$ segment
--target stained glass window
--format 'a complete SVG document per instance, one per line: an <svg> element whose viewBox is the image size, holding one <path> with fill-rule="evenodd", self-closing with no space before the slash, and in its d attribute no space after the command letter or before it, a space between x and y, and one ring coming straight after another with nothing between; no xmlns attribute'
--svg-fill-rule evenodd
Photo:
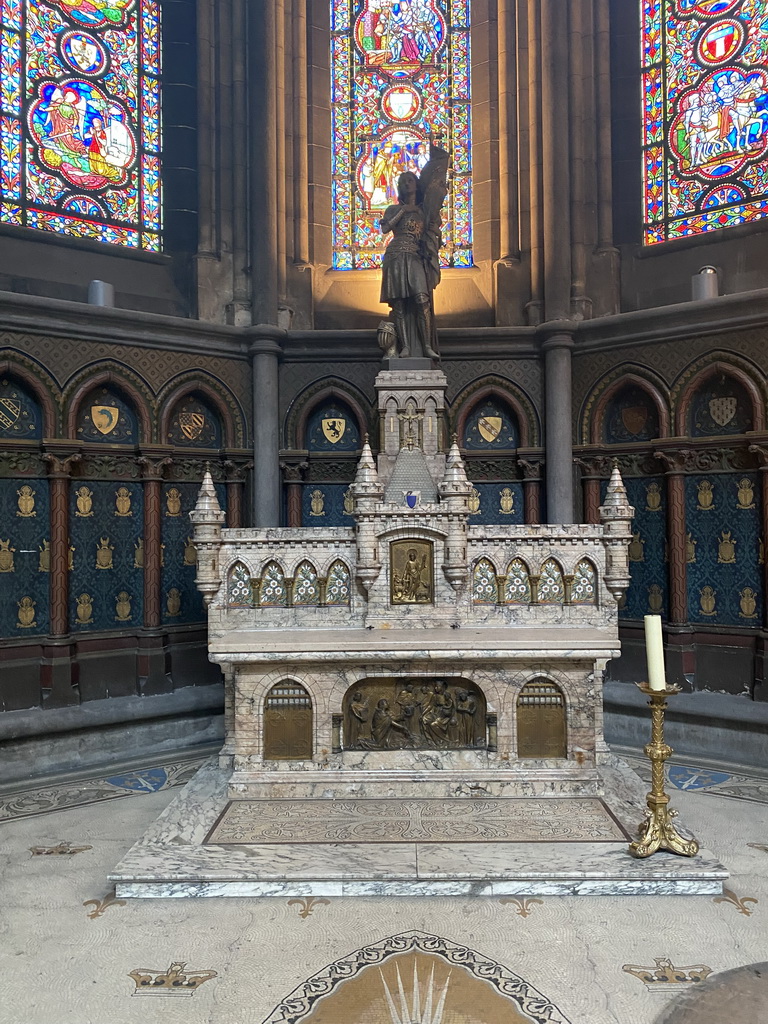
<svg viewBox="0 0 768 1024"><path fill-rule="evenodd" d="M642 0L642 61L643 75L645 244L652 244L756 220L768 215L768 11L764 0Z"/></svg>
<svg viewBox="0 0 768 1024"><path fill-rule="evenodd" d="M443 246L440 259L444 266L467 267L472 265L469 0L331 0L332 147L333 267L340 270L380 267L386 243L378 224L385 208L397 201L397 178L405 171L420 173L428 159L430 137L453 154L449 192L443 212Z"/></svg>
<svg viewBox="0 0 768 1024"><path fill-rule="evenodd" d="M0 0L0 222L158 252L161 238L160 91L160 17L158 0Z"/></svg>

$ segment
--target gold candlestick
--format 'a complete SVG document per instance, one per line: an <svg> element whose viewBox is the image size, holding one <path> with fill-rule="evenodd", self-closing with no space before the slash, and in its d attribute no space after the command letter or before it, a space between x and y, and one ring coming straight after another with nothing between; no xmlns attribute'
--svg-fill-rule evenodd
<svg viewBox="0 0 768 1024"><path fill-rule="evenodd" d="M670 799L664 790L665 774L664 764L673 751L664 741L664 718L668 697L679 693L681 688L673 685L661 690L650 688L646 682L637 683L640 690L649 697L652 719L652 732L651 741L644 749L651 762L652 774L651 790L647 797L648 809L644 820L638 829L638 839L629 845L629 853L638 858L646 858L661 849L685 856L695 856L699 850L699 844L693 835L671 821L678 813L668 807Z"/></svg>

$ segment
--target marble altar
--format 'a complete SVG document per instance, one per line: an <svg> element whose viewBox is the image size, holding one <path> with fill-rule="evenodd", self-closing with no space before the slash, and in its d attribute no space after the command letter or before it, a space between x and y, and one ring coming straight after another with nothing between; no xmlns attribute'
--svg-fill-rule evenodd
<svg viewBox="0 0 768 1024"><path fill-rule="evenodd" d="M206 474L192 518L198 561L197 584L209 609L209 658L223 667L226 683L226 741L215 771L191 786L112 874L121 895L230 895L292 891L305 895L339 891L404 893L462 892L481 882L494 892L582 891L717 892L723 870L706 855L693 867L674 864L665 856L643 866L630 858L620 829L611 842L584 842L568 867L560 845L536 843L526 855L507 822L504 842L463 844L437 837L447 861L427 843L367 843L303 845L294 826L284 844L225 846L213 829L236 801L238 828L267 800L272 814L313 801L427 801L442 801L441 818L451 818L450 802L484 799L489 809L505 799L551 801L602 801L627 834L642 818L644 787L611 756L603 739L602 680L607 661L619 655L617 601L628 584L628 551L633 513L616 467L597 524L482 526L470 524L472 489L456 440L449 444L444 432L444 373L418 365L378 374L381 453L375 461L367 437L348 496L354 525L347 528L225 529L212 479ZM384 874L375 866L377 855L389 866ZM438 874L422 875L431 859ZM539 859L547 846L549 866Z"/></svg>

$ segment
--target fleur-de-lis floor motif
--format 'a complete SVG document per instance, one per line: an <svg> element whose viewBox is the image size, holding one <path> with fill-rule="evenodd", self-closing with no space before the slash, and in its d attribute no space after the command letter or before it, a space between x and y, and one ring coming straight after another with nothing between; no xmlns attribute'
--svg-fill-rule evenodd
<svg viewBox="0 0 768 1024"><path fill-rule="evenodd" d="M87 917L92 920L102 916L107 909L114 906L126 906L126 900L117 900L114 889L100 900L94 899L84 901L83 907L93 906L94 909L88 913Z"/></svg>
<svg viewBox="0 0 768 1024"><path fill-rule="evenodd" d="M40 846L36 846L29 848L30 852L33 856L60 855L73 855L93 849L91 845L74 846L69 841L63 841L55 846L48 847Z"/></svg>
<svg viewBox="0 0 768 1024"><path fill-rule="evenodd" d="M758 904L758 899L751 897L738 897L731 889L724 887L722 896L713 897L713 902L718 903L729 903L736 907L740 913L746 916L750 916L754 912L746 906L748 904Z"/></svg>
<svg viewBox="0 0 768 1024"><path fill-rule="evenodd" d="M500 904L511 904L515 905L515 913L524 918L530 915L533 904L543 904L543 900L536 898L530 898L506 897L499 900Z"/></svg>
<svg viewBox="0 0 768 1024"><path fill-rule="evenodd" d="M328 899L316 897L308 897L306 898L296 898L288 900L288 907L295 905L300 906L299 915L300 919L305 919L312 914L316 906L323 905L331 905Z"/></svg>

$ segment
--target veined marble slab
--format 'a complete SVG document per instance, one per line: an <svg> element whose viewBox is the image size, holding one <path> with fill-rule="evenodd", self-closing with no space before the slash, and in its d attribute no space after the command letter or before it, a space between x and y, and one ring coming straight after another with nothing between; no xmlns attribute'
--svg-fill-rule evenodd
<svg viewBox="0 0 768 1024"><path fill-rule="evenodd" d="M509 844L505 843L286 844L231 847L202 844L226 805L229 773L211 764L203 768L110 874L118 898L184 898L210 896L386 896L493 895L719 894L729 873L707 850L692 859L660 854L643 861L630 857L626 842ZM602 770L607 805L624 826L634 829L642 817L645 789L639 779L618 758L606 757Z"/></svg>

